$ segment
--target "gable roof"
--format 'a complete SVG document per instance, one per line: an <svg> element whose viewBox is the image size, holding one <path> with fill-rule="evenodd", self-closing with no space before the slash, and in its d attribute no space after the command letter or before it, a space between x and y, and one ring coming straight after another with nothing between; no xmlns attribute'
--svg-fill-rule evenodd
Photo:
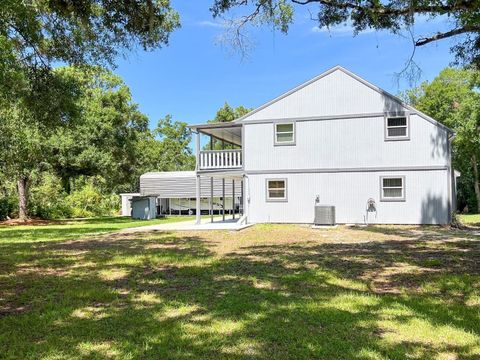
<svg viewBox="0 0 480 360"><path fill-rule="evenodd" d="M454 134L453 130L442 124L429 116L407 104L399 98L376 86L341 66L338 65L305 82L255 109L234 121L235 122L243 122L247 118L256 113L270 106L296 92L336 71L340 71L378 93L389 98L395 102L433 124L443 129L449 133Z"/></svg>

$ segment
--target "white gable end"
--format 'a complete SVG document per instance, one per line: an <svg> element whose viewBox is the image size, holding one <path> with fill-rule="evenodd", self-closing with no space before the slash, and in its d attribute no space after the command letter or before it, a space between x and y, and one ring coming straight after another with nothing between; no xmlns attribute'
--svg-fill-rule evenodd
<svg viewBox="0 0 480 360"><path fill-rule="evenodd" d="M337 67L277 98L255 110L242 119L243 121L317 117L392 112L408 110L392 97L380 91L374 89L354 77L341 68Z"/></svg>

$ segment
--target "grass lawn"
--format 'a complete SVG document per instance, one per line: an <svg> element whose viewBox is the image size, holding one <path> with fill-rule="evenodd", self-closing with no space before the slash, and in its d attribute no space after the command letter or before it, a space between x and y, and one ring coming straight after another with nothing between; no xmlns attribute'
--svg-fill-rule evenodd
<svg viewBox="0 0 480 360"><path fill-rule="evenodd" d="M461 222L467 225L472 225L479 226L480 228L480 214L476 214L472 215L460 215L459 217L461 221Z"/></svg>
<svg viewBox="0 0 480 360"><path fill-rule="evenodd" d="M2 226L0 222L0 244L10 241L17 242L22 240L29 241L48 241L72 239L77 239L82 236L101 234L132 227L136 227L189 220L195 219L192 217L185 216L179 217L171 217L149 220L134 220L129 217L121 217L111 217L91 218L76 220L67 220L55 221L51 224L41 225L12 225Z"/></svg>
<svg viewBox="0 0 480 360"><path fill-rule="evenodd" d="M0 358L55 359L111 358L120 359L222 359L480 359L480 229L454 230L438 227L378 226L313 230L306 226L286 225L257 225L239 232L161 232L130 234L90 234L99 230L105 232L128 226L120 220L105 219L67 225L47 225L33 229L22 227L0 228Z"/></svg>

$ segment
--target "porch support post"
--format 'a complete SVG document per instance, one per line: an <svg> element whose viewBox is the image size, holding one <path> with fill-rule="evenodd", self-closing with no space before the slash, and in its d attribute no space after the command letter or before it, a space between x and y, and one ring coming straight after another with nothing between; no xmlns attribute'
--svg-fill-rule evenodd
<svg viewBox="0 0 480 360"><path fill-rule="evenodd" d="M196 223L197 225L201 223L201 191L200 193L201 186L201 182L200 177L198 174L196 177Z"/></svg>
<svg viewBox="0 0 480 360"><path fill-rule="evenodd" d="M247 217L248 217L248 211L247 207L248 205L248 201L247 196L248 198L247 183L247 179L248 179L244 174L243 177L242 191L243 203L243 212L242 216Z"/></svg>
<svg viewBox="0 0 480 360"><path fill-rule="evenodd" d="M213 212L214 205L213 207L214 189L214 181L213 177L210 177L210 213L211 221L213 224L214 219ZM210 136L210 150L213 150L213 138L214 137Z"/></svg>
<svg viewBox="0 0 480 360"><path fill-rule="evenodd" d="M199 166L200 143L200 132L197 131L196 138L196 144L197 160L197 164L196 185L196 223L198 226L201 222L201 184L200 175L198 174Z"/></svg>
<svg viewBox="0 0 480 360"><path fill-rule="evenodd" d="M232 180L232 215L233 213L232 218L235 219L235 180Z"/></svg>
<svg viewBox="0 0 480 360"><path fill-rule="evenodd" d="M211 177L210 180L210 214L212 224L214 220L213 211L213 202L214 196L213 177Z"/></svg>
<svg viewBox="0 0 480 360"><path fill-rule="evenodd" d="M241 193L240 197L242 206L242 210L241 215L243 216L245 211L244 208L244 180L242 177L241 184Z"/></svg>
<svg viewBox="0 0 480 360"><path fill-rule="evenodd" d="M225 221L225 178L222 178L222 221ZM226 149L225 148L225 143L223 139L221 143L222 145L222 150Z"/></svg>

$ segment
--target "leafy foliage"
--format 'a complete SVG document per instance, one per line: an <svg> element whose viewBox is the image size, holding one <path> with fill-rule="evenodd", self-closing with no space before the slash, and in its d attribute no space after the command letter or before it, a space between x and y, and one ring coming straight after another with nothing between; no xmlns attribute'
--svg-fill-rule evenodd
<svg viewBox="0 0 480 360"><path fill-rule="evenodd" d="M208 123L231 122L243 116L252 110L243 106L234 107L230 106L226 101L223 106L217 111L214 118L208 121ZM228 149L236 147L229 144L222 144L222 142L216 139L212 139L212 146L214 150L219 150L223 148ZM208 144L204 147L206 150L210 149L210 144Z"/></svg>
<svg viewBox="0 0 480 360"><path fill-rule="evenodd" d="M131 0L120 1L98 0L54 1L44 0L26 1L4 0L0 14L0 25L1 67L0 88L4 94L10 94L14 98L25 93L23 86L28 83L36 87L44 84L44 79L50 76L52 64L58 62L75 65L86 64L95 64L112 65L115 58L125 50L131 50L138 44L145 50L168 44L170 33L179 26L179 16L171 7L168 0L146 1L142 2Z"/></svg>
<svg viewBox="0 0 480 360"><path fill-rule="evenodd" d="M131 172L130 163L125 151L113 152L92 152L95 148L85 144L86 136L78 138L85 142L77 146L78 125L72 133L68 127L81 118L81 125L88 131L92 130L89 116L99 115L104 121L108 116L108 110L116 105L128 104L128 92L122 88L108 99L108 94L103 93L96 104L92 100L86 107L78 98L93 98L85 95L85 88L93 76L80 76L80 72L73 68L62 70L53 69L60 64L74 65L76 69L85 65L114 65L115 57L139 45L147 50L168 44L169 34L180 25L178 14L171 8L169 0L125 1L97 0L56 1L44 0L24 1L6 0L1 4L0 19L0 118L0 142L5 149L5 155L0 164L0 169L17 180L19 192L19 215L23 220L27 215L27 203L29 182L33 172L53 167L60 172L68 192L68 179L73 175L84 174L89 166L92 174L101 168L107 175L120 168L119 175ZM123 133L97 142L104 145L103 150L115 142L113 149L120 149L122 139L131 138ZM103 132L97 121L97 129L89 135L100 137L106 134L113 135L114 129ZM117 125L122 120L117 116L106 123L105 127ZM68 161L74 159L75 152L81 153L76 162L71 167ZM125 115L131 122L134 110L129 108ZM107 84L116 83L120 82L111 76ZM76 112L79 108L87 112L87 116ZM100 104L105 100L110 100L111 104ZM122 145L127 149L131 144L126 142ZM89 152L91 156L82 156Z"/></svg>
<svg viewBox="0 0 480 360"><path fill-rule="evenodd" d="M231 107L226 101L223 106L216 112L214 119L209 120L208 123L230 122L235 120L241 117L246 114L252 110L243 106L239 106L235 108Z"/></svg>
<svg viewBox="0 0 480 360"><path fill-rule="evenodd" d="M113 215L117 213L120 205L118 195L114 194L102 194L99 187L95 182L94 179L89 179L81 188L67 196L65 200L71 209L71 216L76 218L81 217L87 217L100 216Z"/></svg>
<svg viewBox="0 0 480 360"><path fill-rule="evenodd" d="M28 192L24 200L32 215L47 218L78 216L108 215L119 206L110 200L112 193L137 190L139 175L147 171L185 170L194 168L194 159L189 146L191 135L186 123L173 121L170 115L163 119L153 131L148 128L148 118L138 110L138 105L132 101L130 90L119 77L101 67L59 67L52 73L58 81L69 85L64 88L72 90L53 96L49 101L54 109L56 102L63 102L69 106L57 106L64 111L51 112L52 117L48 123L35 117L20 100L15 107L4 105L0 110L4 121L0 122L0 140L4 149L0 163L0 174L5 174L5 181L10 178L10 194L15 180L24 179L27 189L31 188L32 204L28 206ZM90 185L99 189L93 191L79 187L79 181L85 183L89 178L98 179ZM71 204L78 198L85 200L88 194L92 196L93 206ZM15 215L11 208L5 205L5 215ZM7 196L2 204L11 204L12 196ZM74 197L68 198L69 193Z"/></svg>
<svg viewBox="0 0 480 360"><path fill-rule="evenodd" d="M77 102L77 106L81 111L81 116L77 117L71 125L56 128L54 134L46 141L49 148L49 163L56 174L62 178L65 189L69 193L70 179L83 175L101 175L113 190L122 185L131 181L137 164L136 145L141 138L149 136L148 123L148 118L138 110L138 105L132 102L130 90L119 77L102 68L80 68L67 67L59 70L62 74L69 74L75 77L80 84L82 92Z"/></svg>
<svg viewBox="0 0 480 360"><path fill-rule="evenodd" d="M478 88L479 72L471 69L464 69L446 68L431 82L422 83L418 88L408 91L405 95L406 99L415 107L433 117L454 130L456 134L453 144L453 166L462 172L462 176L459 182L459 202L460 208L467 206L470 210L477 209L480 213L480 195L478 170L480 155L480 95Z"/></svg>
<svg viewBox="0 0 480 360"><path fill-rule="evenodd" d="M215 0L211 10L214 17L223 16L237 8L243 8L247 14L240 16L233 24L236 29L237 39L241 38L241 29L246 23L267 22L284 33L288 32L289 26L293 21L293 5L313 5L318 6L316 21L319 27L324 27L328 28L343 23L351 23L356 33L369 29L388 30L394 33L398 33L402 30L409 30L420 16L430 19L440 17L446 21L438 23L444 25L447 21L451 26L450 30L443 31L443 27L433 35L429 34L414 39L414 46L421 46L447 38L454 38L452 49L459 62L472 63L480 67L480 1L464 1L448 0L444 1L430 0L420 0L416 1L404 0L373 1L369 0L260 0L255 1L243 0Z"/></svg>

